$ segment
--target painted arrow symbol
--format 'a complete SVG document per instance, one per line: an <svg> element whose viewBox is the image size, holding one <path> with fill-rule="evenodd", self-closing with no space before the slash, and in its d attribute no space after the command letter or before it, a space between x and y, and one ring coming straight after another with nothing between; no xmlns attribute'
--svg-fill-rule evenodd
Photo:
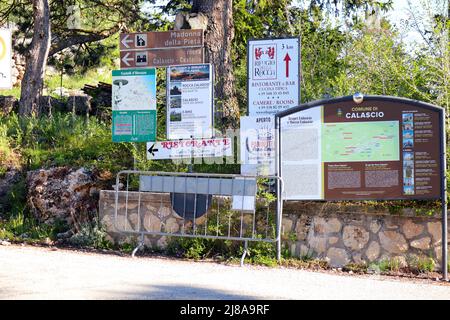
<svg viewBox="0 0 450 320"><path fill-rule="evenodd" d="M130 48L130 45L129 47L128 43L132 43L133 41L133 39L128 39L129 35L130 34L126 34L124 38L123 38L121 42L126 48Z"/></svg>
<svg viewBox="0 0 450 320"><path fill-rule="evenodd" d="M283 59L286 63L286 76L288 79L289 75L289 63L291 60L291 59L288 53L286 53L286 55L284 59Z"/></svg>
<svg viewBox="0 0 450 320"><path fill-rule="evenodd" d="M131 58L127 57L130 55L130 52L127 52L122 59L122 63L123 62L127 65L125 66L129 66L131 65L127 62L129 61L133 61L134 59L135 58Z"/></svg>
<svg viewBox="0 0 450 320"><path fill-rule="evenodd" d="M153 156L155 156L155 154L153 153L158 152L158 149L154 149L155 144L153 144L148 150L148 152Z"/></svg>

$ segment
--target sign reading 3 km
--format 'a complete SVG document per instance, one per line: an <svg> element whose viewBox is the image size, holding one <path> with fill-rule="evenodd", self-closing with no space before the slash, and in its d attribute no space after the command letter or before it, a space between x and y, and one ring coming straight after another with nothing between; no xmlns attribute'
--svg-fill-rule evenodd
<svg viewBox="0 0 450 320"><path fill-rule="evenodd" d="M11 34L11 30L7 29L0 29L0 89L10 89L12 86L12 80L11 73L12 65L11 67L12 51Z"/></svg>

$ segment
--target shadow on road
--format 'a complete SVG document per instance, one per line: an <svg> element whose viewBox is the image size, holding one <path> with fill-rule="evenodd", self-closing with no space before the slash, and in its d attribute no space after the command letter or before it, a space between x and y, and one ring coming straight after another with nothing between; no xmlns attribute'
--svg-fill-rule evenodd
<svg viewBox="0 0 450 320"><path fill-rule="evenodd" d="M151 300L230 300L252 300L261 299L261 297L232 293L227 291L201 287L172 284L174 285L158 285L142 286L142 288L131 292L116 292L112 293L110 292L106 295L111 295L111 299L128 299Z"/></svg>

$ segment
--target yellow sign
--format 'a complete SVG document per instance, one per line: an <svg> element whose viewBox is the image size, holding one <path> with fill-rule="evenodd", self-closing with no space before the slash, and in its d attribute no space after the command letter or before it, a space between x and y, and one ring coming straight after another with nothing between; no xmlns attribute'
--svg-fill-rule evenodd
<svg viewBox="0 0 450 320"><path fill-rule="evenodd" d="M7 51L6 43L4 39L0 36L0 60L3 60L5 58Z"/></svg>
<svg viewBox="0 0 450 320"><path fill-rule="evenodd" d="M10 89L12 86L12 67L11 63L12 55L12 46L11 29L0 29L0 89Z"/></svg>

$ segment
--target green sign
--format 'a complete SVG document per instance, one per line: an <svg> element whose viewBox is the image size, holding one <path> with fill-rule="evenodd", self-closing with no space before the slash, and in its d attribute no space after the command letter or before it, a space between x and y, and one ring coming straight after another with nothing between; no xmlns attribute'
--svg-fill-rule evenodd
<svg viewBox="0 0 450 320"><path fill-rule="evenodd" d="M155 69L128 69L126 70L112 70L112 77L113 82L112 93L112 138L113 142L147 142L156 140L156 73Z"/></svg>

